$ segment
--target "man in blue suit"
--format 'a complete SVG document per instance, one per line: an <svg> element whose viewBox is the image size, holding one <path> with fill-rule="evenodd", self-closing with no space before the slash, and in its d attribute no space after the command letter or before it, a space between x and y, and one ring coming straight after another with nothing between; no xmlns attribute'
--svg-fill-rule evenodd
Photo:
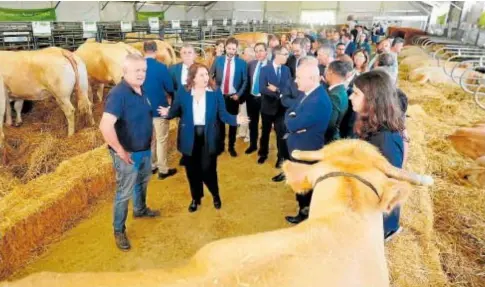
<svg viewBox="0 0 485 287"><path fill-rule="evenodd" d="M261 74L259 80L259 91L261 94L261 103L262 133L260 141L258 164L263 164L266 160L268 156L269 142L269 137L273 124L276 132L278 151L278 159L276 165L278 169L281 165L283 160L288 158L288 151L283 137L285 133L284 122L284 114L286 109L282 104L281 99L285 96L291 94L291 83L292 81L290 69L285 64L289 55L289 51L282 46L278 46L273 49L275 56L274 61L261 69Z"/></svg>
<svg viewBox="0 0 485 287"><path fill-rule="evenodd" d="M314 58L301 60L301 64L297 69L296 80L298 87L304 94L293 107L288 109L285 115L285 123L287 131L287 145L290 156L290 160L296 161L291 155L294 150L313 151L321 149L325 143L325 134L330 121L332 110L332 105L326 91L320 84L320 78L318 66L318 61ZM286 220L291 223L296 224L306 219L308 215L312 192L310 191L306 194L297 194L296 198L299 204L299 211L297 216L287 216ZM312 164L314 163L298 161L307 164Z"/></svg>
<svg viewBox="0 0 485 287"><path fill-rule="evenodd" d="M342 41L345 46L345 54L346 54L351 57L352 57L354 52L356 51L357 47L356 43L353 41L351 41L351 36L349 33L345 33L342 37Z"/></svg>
<svg viewBox="0 0 485 287"><path fill-rule="evenodd" d="M237 57L235 57L238 45L238 40L232 37L227 39L225 48L226 50L226 55L216 58L210 72L215 80L216 84L221 90L224 97L227 111L233 115L237 115L239 111L239 102L240 98L245 92L247 85L247 66L245 61ZM235 146L237 126L229 126L229 136L228 151L233 158L237 156L234 146ZM219 154L224 151L225 139L225 130L226 126L223 122L219 121L220 134L219 135Z"/></svg>
<svg viewBox="0 0 485 287"><path fill-rule="evenodd" d="M196 54L194 48L191 44L184 44L180 50L180 54L182 62L174 65L170 67L169 71L171 79L173 83L174 90L177 91L184 88L187 82L188 71L191 65L195 62ZM179 164L184 166L184 157L181 157ZM180 125L178 131L177 141L179 141L180 135Z"/></svg>
<svg viewBox="0 0 485 287"><path fill-rule="evenodd" d="M267 48L266 44L261 42L256 44L254 48L256 59L248 63L248 91L246 95L246 100L248 115L250 120L249 124L250 138L250 145L245 152L247 154L251 154L257 150L257 144L259 136L259 120L261 112L261 95L259 83L262 68L271 62L267 60Z"/></svg>
<svg viewBox="0 0 485 287"><path fill-rule="evenodd" d="M180 50L180 54L182 62L174 65L170 67L169 72L172 79L173 84L175 91L177 91L182 88L183 88L187 81L188 71L191 65L195 62L196 54L194 49L191 44L184 44Z"/></svg>

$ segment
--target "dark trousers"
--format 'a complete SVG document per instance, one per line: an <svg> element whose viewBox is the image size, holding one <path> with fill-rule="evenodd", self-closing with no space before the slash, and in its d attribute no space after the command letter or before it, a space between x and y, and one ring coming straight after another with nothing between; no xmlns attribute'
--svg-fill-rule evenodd
<svg viewBox="0 0 485 287"><path fill-rule="evenodd" d="M388 214L384 214L383 218L384 222L384 231L385 237L386 237L391 234L398 230L400 225L399 223L400 219L400 208L401 207L397 206Z"/></svg>
<svg viewBox="0 0 485 287"><path fill-rule="evenodd" d="M224 95L226 109L229 113L233 115L237 115L239 111L239 101L235 101L231 99L229 95ZM224 151L225 147L226 128L226 124L219 120L218 118L219 124L219 141L218 148L220 152ZM229 149L234 149L236 138L237 126L229 126L229 140L228 145Z"/></svg>
<svg viewBox="0 0 485 287"><path fill-rule="evenodd" d="M196 126L194 130L194 144L192 154L192 156L184 155L185 166L186 172L190 187L191 195L193 200L200 200L203 196L203 184L205 184L213 196L215 197L219 196L219 191L217 173L217 154L209 154L204 135L204 126Z"/></svg>
<svg viewBox="0 0 485 287"><path fill-rule="evenodd" d="M257 143L259 136L259 121L261 113L261 95L260 97L256 97L252 95L248 95L247 102L246 100L248 116L250 120L249 124L250 138L250 146L256 148L257 148Z"/></svg>
<svg viewBox="0 0 485 287"><path fill-rule="evenodd" d="M258 153L260 157L267 157L269 148L269 138L273 124L275 129L277 141L278 157L284 159L289 159L288 149L286 142L283 138L286 132L286 128L284 122L284 111L280 111L275 115L268 115L263 113L261 114L262 122L262 132L260 140L260 145Z"/></svg>

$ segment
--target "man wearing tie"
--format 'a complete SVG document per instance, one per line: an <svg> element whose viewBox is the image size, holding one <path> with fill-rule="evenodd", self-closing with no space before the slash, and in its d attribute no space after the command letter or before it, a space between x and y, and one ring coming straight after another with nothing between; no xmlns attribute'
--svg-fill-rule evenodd
<svg viewBox="0 0 485 287"><path fill-rule="evenodd" d="M233 115L237 115L239 108L239 99L245 92L247 84L247 66L245 61L237 57L235 57L238 45L238 40L232 37L227 39L225 48L226 50L226 55L217 57L211 69L210 73L215 79L216 84L221 90L224 97L227 111ZM229 126L229 134L228 151L233 158L237 156L234 146L235 146L237 126ZM224 151L225 139L225 130L226 126L223 122L219 121L220 132L218 153L220 154Z"/></svg>
<svg viewBox="0 0 485 287"><path fill-rule="evenodd" d="M246 100L248 115L250 120L249 124L250 138L250 145L245 152L246 154L250 154L257 150L257 143L259 136L259 121L261 110L261 95L260 91L259 82L261 72L261 68L265 66L268 62L267 58L266 43L257 43L254 48L256 60L251 61L248 65L248 77L250 90L247 95Z"/></svg>
<svg viewBox="0 0 485 287"><path fill-rule="evenodd" d="M274 52L273 50L276 46L280 45L280 41L279 40L275 35L271 34L269 35L268 36L268 43L267 56L267 60L269 61L273 61L274 57Z"/></svg>
<svg viewBox="0 0 485 287"><path fill-rule="evenodd" d="M291 93L290 85L292 81L289 68L284 65L289 54L286 48L279 46L274 48L275 56L273 63L267 65L261 68L259 83L259 91L261 94L261 103L262 133L260 141L258 164L263 164L266 160L268 156L269 142L269 135L274 124L277 139L278 155L278 159L276 163L276 168L280 167L284 159L288 159L288 151L286 143L283 139L285 133L284 122L284 116L286 109L281 102L281 98Z"/></svg>
<svg viewBox="0 0 485 287"><path fill-rule="evenodd" d="M326 91L320 84L320 78L318 66L318 62L315 58L305 59L297 69L296 80L298 87L304 94L293 107L288 109L285 115L285 123L287 131L287 143L290 160L297 161L291 156L294 150L311 151L315 151L321 149L325 143L325 134L329 123L332 110L332 105ZM296 224L304 220L308 217L312 191L310 191L306 194L297 194L296 198L299 204L299 211L297 216L287 216L286 220L291 223ZM298 162L308 164L314 163L298 161Z"/></svg>

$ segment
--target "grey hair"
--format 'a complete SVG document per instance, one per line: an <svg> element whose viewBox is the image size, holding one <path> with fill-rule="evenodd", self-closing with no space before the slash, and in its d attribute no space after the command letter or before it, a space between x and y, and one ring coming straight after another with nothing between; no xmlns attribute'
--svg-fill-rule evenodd
<svg viewBox="0 0 485 287"><path fill-rule="evenodd" d="M318 61L315 57L311 56L305 56L300 59L297 69L306 68L308 68L307 67L311 69L311 76L316 76L318 79L320 76L320 72L318 66Z"/></svg>
<svg viewBox="0 0 485 287"><path fill-rule="evenodd" d="M192 49L195 53L195 49L193 45L186 43L184 43L181 48L180 50L185 49L183 48L188 49Z"/></svg>
<svg viewBox="0 0 485 287"><path fill-rule="evenodd" d="M322 45L317 49L317 53L318 51L322 51L325 54L329 56L334 57L335 53L335 48L334 50L333 46L327 45Z"/></svg>
<svg viewBox="0 0 485 287"><path fill-rule="evenodd" d="M133 54L128 54L125 58L123 62L123 70L124 70L132 63L137 61L141 61L145 62L146 61L144 57L140 54L136 53L131 53Z"/></svg>

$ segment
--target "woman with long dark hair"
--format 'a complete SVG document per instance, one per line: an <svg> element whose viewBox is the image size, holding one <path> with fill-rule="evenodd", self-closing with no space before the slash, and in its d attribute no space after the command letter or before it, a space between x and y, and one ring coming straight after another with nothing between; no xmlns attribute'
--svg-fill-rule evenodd
<svg viewBox="0 0 485 287"><path fill-rule="evenodd" d="M403 112L399 102L398 95L391 78L385 71L376 70L362 74L356 78L354 82L353 93L350 98L353 109L357 115L354 127L354 132L357 137L375 145L394 167L402 168L404 156L404 138L403 133L405 129ZM401 230L399 223L400 213L400 207L396 207L391 213L384 215L384 234L387 241Z"/></svg>
<svg viewBox="0 0 485 287"><path fill-rule="evenodd" d="M168 108L160 107L158 111L164 118L171 119L180 116L180 139L178 143L178 150L183 154L186 172L189 183L192 199L189 208L189 212L194 212L201 203L203 195L203 185L205 184L213 196L213 204L216 209L220 209L222 204L220 200L217 172L217 153L218 119L227 124L235 126L249 122L247 117L230 115L227 111L221 91L214 88L214 84L209 77L209 69L203 64L195 63L189 68L186 87L178 90L172 107Z"/></svg>

